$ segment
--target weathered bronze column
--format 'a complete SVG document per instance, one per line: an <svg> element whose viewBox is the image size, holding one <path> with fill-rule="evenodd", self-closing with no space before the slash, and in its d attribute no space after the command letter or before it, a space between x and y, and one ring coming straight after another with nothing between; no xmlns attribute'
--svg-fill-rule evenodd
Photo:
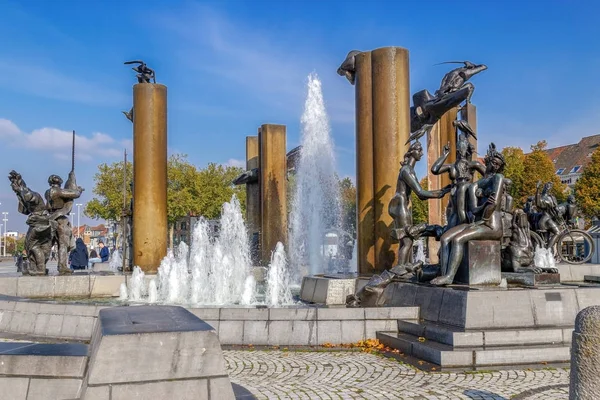
<svg viewBox="0 0 600 400"><path fill-rule="evenodd" d="M259 182L253 182L251 183L246 183L246 219L248 230L252 234L260 231L260 190ZM259 140L258 136L246 136L246 170L249 171L256 168L259 168Z"/></svg>
<svg viewBox="0 0 600 400"><path fill-rule="evenodd" d="M355 94L356 124L356 171L357 193L357 258L358 272L364 274L375 272L375 219L373 169L373 121L372 98L371 61L371 52L363 52L356 56Z"/></svg>
<svg viewBox="0 0 600 400"><path fill-rule="evenodd" d="M456 160L456 130L452 122L456 120L458 108L453 108L444 114L441 118L434 126L428 135L427 141L428 145L427 149L428 183L430 190L437 190L451 183L448 174L437 175L433 175L430 170L432 165L440 157L443 148L446 144L450 143L450 153L446 160L446 164L454 163ZM432 199L428 200L428 218L429 224L446 225L446 211L450 194L446 194L442 199ZM428 238L428 245L430 262L434 263L438 261L438 252L440 243L433 238Z"/></svg>
<svg viewBox="0 0 600 400"><path fill-rule="evenodd" d="M260 129L259 137L260 148L259 153L260 165L259 169L260 173L259 181L260 187L261 227L261 250L263 262L268 262L278 241L281 241L287 248L287 180L286 175L287 171L286 148L286 125L263 124Z"/></svg>
<svg viewBox="0 0 600 400"><path fill-rule="evenodd" d="M140 83L133 86L133 130L134 134L133 147L134 190L133 237L133 265L138 266L146 273L156 273L162 259L166 256L167 250L167 87L161 84L147 83Z"/></svg>
<svg viewBox="0 0 600 400"><path fill-rule="evenodd" d="M398 244L391 239L391 232L393 220L388 211L389 204L395 193L398 171L405 152L408 148L405 144L410 134L410 117L409 54L407 49L396 47L386 47L371 51L373 126L373 168L375 216L375 267L378 272L394 267L397 259Z"/></svg>

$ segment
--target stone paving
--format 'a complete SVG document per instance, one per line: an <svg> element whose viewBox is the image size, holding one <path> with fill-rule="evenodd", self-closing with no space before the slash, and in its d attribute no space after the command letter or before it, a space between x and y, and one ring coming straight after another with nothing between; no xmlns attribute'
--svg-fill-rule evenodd
<svg viewBox="0 0 600 400"><path fill-rule="evenodd" d="M255 350L225 350L224 354L232 382L239 384L253 393L257 399L476 399L481 400L532 399L568 399L569 371L565 369L509 370L490 372L424 372L392 359L373 354L343 351L307 351Z"/></svg>

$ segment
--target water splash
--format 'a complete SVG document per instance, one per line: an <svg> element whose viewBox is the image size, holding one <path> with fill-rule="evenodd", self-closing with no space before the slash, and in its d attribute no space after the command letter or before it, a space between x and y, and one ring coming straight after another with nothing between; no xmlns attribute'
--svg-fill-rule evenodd
<svg viewBox="0 0 600 400"><path fill-rule="evenodd" d="M291 281L297 285L307 272L311 274L323 273L325 268L325 261L322 253L325 231L331 228L338 228L341 220L340 198L338 180L335 173L334 145L331 136L329 121L326 111L322 92L321 83L316 74L311 74L308 78L308 93L305 103L304 112L301 119L302 127L301 148L296 177L296 186L291 209L290 256L292 271Z"/></svg>
<svg viewBox="0 0 600 400"><path fill-rule="evenodd" d="M542 268L555 268L556 264L554 256L552 253L551 249L547 249L542 247L536 246L534 256L534 263L535 267Z"/></svg>
<svg viewBox="0 0 600 400"><path fill-rule="evenodd" d="M417 250L415 258L415 262L421 261L425 263L426 261L426 257L424 251L424 244L422 238L421 240L417 240Z"/></svg>
<svg viewBox="0 0 600 400"><path fill-rule="evenodd" d="M128 286L128 301L138 302L143 300L147 293L147 288L145 280L145 275L139 266L135 266L132 274L129 280L130 282Z"/></svg>
<svg viewBox="0 0 600 400"><path fill-rule="evenodd" d="M119 300L124 301L128 300L128 288L126 283L124 282L120 284L119 291Z"/></svg>
<svg viewBox="0 0 600 400"><path fill-rule="evenodd" d="M111 270L115 272L119 270L117 269L122 266L123 261L120 252L116 249L115 249L112 254L109 261L109 266Z"/></svg>
<svg viewBox="0 0 600 400"><path fill-rule="evenodd" d="M158 291L156 279L152 278L149 284L148 291L148 303L152 304L157 302L158 298Z"/></svg>
<svg viewBox="0 0 600 400"><path fill-rule="evenodd" d="M284 247L282 243L278 242L275 250L272 254L269 266L267 280L266 302L268 306L277 306L293 304L292 295L290 288L290 276Z"/></svg>

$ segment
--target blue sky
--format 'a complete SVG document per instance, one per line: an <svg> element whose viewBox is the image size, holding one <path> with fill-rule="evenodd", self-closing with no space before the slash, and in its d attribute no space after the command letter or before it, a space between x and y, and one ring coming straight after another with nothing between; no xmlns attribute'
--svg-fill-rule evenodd
<svg viewBox="0 0 600 400"><path fill-rule="evenodd" d="M336 71L350 49L368 50L393 44L410 50L411 93L424 88L434 91L449 66L433 66L441 61L466 59L488 65L488 70L472 79L477 88L472 102L478 106L478 135L484 147L492 140L502 147L509 145L526 147L544 138L553 146L577 142L581 137L600 133L600 44L599 3L590 1L378 1L233 1L205 2L183 1L0 1L0 169L6 175L12 168L22 173L29 186L41 192L47 188L46 177L53 172L66 177L69 169L70 130L78 133L77 182L86 188L82 204L91 198L97 164L120 160L123 148L131 149L131 124L120 112L131 107L131 87L136 78L123 61L143 58L157 73L157 80L169 87L169 152L187 153L191 161L202 168L209 162L237 164L244 159L244 136L254 134L261 123L280 123L288 126L288 150L299 144L299 131L308 74L315 71L321 78L336 147L339 174L354 177L354 90ZM24 217L17 214L15 197L6 181L0 188L0 211L9 211L9 229L25 230Z"/></svg>

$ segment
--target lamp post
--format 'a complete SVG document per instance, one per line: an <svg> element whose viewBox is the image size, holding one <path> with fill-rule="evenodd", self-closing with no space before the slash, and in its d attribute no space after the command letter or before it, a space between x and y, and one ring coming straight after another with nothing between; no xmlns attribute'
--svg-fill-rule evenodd
<svg viewBox="0 0 600 400"><path fill-rule="evenodd" d="M4 242L3 249L3 256L6 257L6 241L7 225L8 217L7 219L8 212L2 212L3 216L4 227L3 244Z"/></svg>
<svg viewBox="0 0 600 400"><path fill-rule="evenodd" d="M79 239L80 235L80 210L82 205L83 204L80 203L76 204L78 210L77 213L78 218L77 231L77 236Z"/></svg>
<svg viewBox="0 0 600 400"><path fill-rule="evenodd" d="M3 224L0 224L0 250L1 252L4 241L2 239L2 230Z"/></svg>
<svg viewBox="0 0 600 400"><path fill-rule="evenodd" d="M75 213L72 212L68 215L70 215L70 220L72 228L74 225L73 216L74 218Z"/></svg>

